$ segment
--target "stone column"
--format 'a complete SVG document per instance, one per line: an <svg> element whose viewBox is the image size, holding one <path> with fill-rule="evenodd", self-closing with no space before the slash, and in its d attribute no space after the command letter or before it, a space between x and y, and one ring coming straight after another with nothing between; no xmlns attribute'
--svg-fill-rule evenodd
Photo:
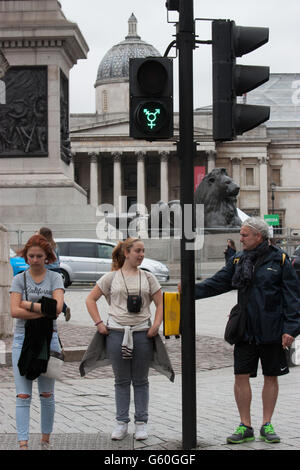
<svg viewBox="0 0 300 470"><path fill-rule="evenodd" d="M240 187L240 169L241 157L231 157L232 165L232 178L236 184L238 184Z"/></svg>
<svg viewBox="0 0 300 470"><path fill-rule="evenodd" d="M147 229L147 222L145 217L143 217L147 214L146 201L146 179L145 164L146 152L140 151L137 154L137 210L141 216L138 220L137 227L138 236L143 239L147 238L148 234Z"/></svg>
<svg viewBox="0 0 300 470"><path fill-rule="evenodd" d="M1 49L0 51L0 79L2 79L9 68L9 64L5 56L2 51Z"/></svg>
<svg viewBox="0 0 300 470"><path fill-rule="evenodd" d="M94 207L98 207L98 162L97 153L93 152L89 153L90 159L90 204Z"/></svg>
<svg viewBox="0 0 300 470"><path fill-rule="evenodd" d="M6 227L0 224L0 339L12 335L13 331L13 320L10 315L9 300L9 290L12 280L12 269L9 260L9 236Z"/></svg>
<svg viewBox="0 0 300 470"><path fill-rule="evenodd" d="M102 166L103 156L100 155L102 154L98 154L98 174L97 172L98 178L98 205L101 205L102 203Z"/></svg>
<svg viewBox="0 0 300 470"><path fill-rule="evenodd" d="M259 168L260 174L259 173L260 193L260 215L263 219L263 215L268 214L268 174L267 170L268 158L267 156L261 156L263 157L259 157L259 164L260 164Z"/></svg>
<svg viewBox="0 0 300 470"><path fill-rule="evenodd" d="M215 165L217 153L218 152L210 150L212 151L207 151L207 172L210 173L215 167Z"/></svg>
<svg viewBox="0 0 300 470"><path fill-rule="evenodd" d="M75 181L75 160L77 152L72 150L71 151L70 168L70 176L73 181Z"/></svg>
<svg viewBox="0 0 300 470"><path fill-rule="evenodd" d="M78 26L66 18L58 0L40 0L12 1L0 0L0 48L10 66L5 75L6 87L6 97L4 109L0 117L0 128L8 126L13 138L7 139L5 150L1 144L0 201L1 199L0 216L1 221L17 221L19 226L32 224L32 206L36 207L36 214L41 214L39 225L57 224L64 220L64 208L68 205L82 205L84 211L86 204L86 196L79 186L73 182L73 169L70 165L69 116L68 82L70 69L80 60L87 58L88 46ZM46 200L51 210L43 210ZM10 123L6 122L8 111L10 116Z"/></svg>
<svg viewBox="0 0 300 470"><path fill-rule="evenodd" d="M169 152L163 151L164 152L160 152L160 200L161 200L166 203L169 201L169 183L168 168L168 164Z"/></svg>
<svg viewBox="0 0 300 470"><path fill-rule="evenodd" d="M238 157L234 156L236 157L231 157L232 163L232 178L235 183L240 187L240 169L241 157ZM239 202L240 194L239 192L237 199L237 205L239 208Z"/></svg>
<svg viewBox="0 0 300 470"><path fill-rule="evenodd" d="M146 153L141 151L137 153L137 203L142 205L143 206L147 205L146 204L146 196L145 175L145 161Z"/></svg>
<svg viewBox="0 0 300 470"><path fill-rule="evenodd" d="M122 194L122 176L121 159L122 153L120 152L116 152L112 154L113 158L114 165L113 168L113 196L114 194L113 202L116 212L122 212L123 208L121 207L120 206L120 198Z"/></svg>

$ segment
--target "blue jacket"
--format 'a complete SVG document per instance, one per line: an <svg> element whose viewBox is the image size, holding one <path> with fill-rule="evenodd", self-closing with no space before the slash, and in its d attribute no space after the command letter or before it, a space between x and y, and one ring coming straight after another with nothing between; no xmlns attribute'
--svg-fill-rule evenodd
<svg viewBox="0 0 300 470"><path fill-rule="evenodd" d="M247 304L248 322L244 340L256 342L257 344L266 343L281 343L282 334L286 333L294 337L300 334L300 283L292 266L288 258L283 256L282 250L271 245L267 254L264 259L255 272ZM195 299L205 298L225 293L233 289L231 283L234 272L242 252L240 252L233 256L223 268L210 278L202 282L195 285Z"/></svg>

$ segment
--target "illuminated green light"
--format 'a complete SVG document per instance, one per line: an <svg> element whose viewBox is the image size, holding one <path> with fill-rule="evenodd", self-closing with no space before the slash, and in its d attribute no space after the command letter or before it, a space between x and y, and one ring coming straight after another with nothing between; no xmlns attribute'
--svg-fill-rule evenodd
<svg viewBox="0 0 300 470"><path fill-rule="evenodd" d="M157 115L160 114L160 109L158 108L154 110L156 111L151 111L145 108L143 111L147 118L147 124L152 130L157 124Z"/></svg>
<svg viewBox="0 0 300 470"><path fill-rule="evenodd" d="M160 131L166 124L167 120L167 116L166 111L164 105L158 102L151 102L147 101L140 105L137 110L137 121L139 125L143 132L147 132L149 134L154 134Z"/></svg>

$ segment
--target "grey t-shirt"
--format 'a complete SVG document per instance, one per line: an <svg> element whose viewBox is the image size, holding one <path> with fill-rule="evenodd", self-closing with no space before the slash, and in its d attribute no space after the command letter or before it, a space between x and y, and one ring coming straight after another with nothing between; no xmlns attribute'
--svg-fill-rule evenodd
<svg viewBox="0 0 300 470"><path fill-rule="evenodd" d="M43 296L51 298L54 290L59 289L64 289L63 281L62 276L58 273L53 271L47 270L44 279L40 283L36 283L32 278L28 270L26 273L27 295L28 301L36 302ZM24 273L18 273L13 279L11 287L9 292L17 292L22 294L22 300L26 300L25 290L24 283ZM15 328L15 334L23 334L25 331L25 320L21 319L16 319ZM54 320L53 327L56 328L56 320Z"/></svg>

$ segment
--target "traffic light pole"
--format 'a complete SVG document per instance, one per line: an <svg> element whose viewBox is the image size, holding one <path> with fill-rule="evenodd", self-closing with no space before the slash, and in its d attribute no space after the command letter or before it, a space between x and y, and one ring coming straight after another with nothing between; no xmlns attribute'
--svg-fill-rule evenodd
<svg viewBox="0 0 300 470"><path fill-rule="evenodd" d="M194 172L193 168L194 146L193 86L193 52L195 44L193 0L179 0L179 22L176 39L179 61L179 144L178 148L180 160L181 188L180 196L183 218L181 246L181 313L182 363L182 441L183 449L190 449L195 448L197 443L196 406L196 371L195 348L195 299L194 295L195 277L195 264L194 249L187 250L187 242L191 245L192 241L187 239L185 232L184 222L193 223L186 219L192 211L186 213L185 208L193 206L194 200Z"/></svg>

